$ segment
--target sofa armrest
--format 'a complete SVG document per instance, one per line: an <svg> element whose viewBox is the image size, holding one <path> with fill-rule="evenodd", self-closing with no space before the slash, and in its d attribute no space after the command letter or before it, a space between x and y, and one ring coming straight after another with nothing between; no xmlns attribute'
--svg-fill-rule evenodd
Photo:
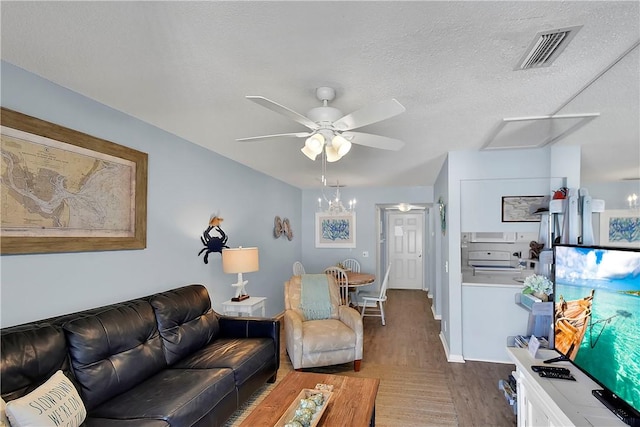
<svg viewBox="0 0 640 427"><path fill-rule="evenodd" d="M302 357L303 353L302 342L302 329L303 319L301 314L296 310L289 309L284 311L284 324L286 347L294 369L298 369L302 368Z"/></svg>
<svg viewBox="0 0 640 427"><path fill-rule="evenodd" d="M355 332L356 336L356 359L362 359L363 353L363 340L364 342L363 325L361 315L358 311L353 308L347 306L341 305L339 308L339 316L340 320L348 326Z"/></svg>
<svg viewBox="0 0 640 427"><path fill-rule="evenodd" d="M280 360L280 322L278 319L264 318L238 317L226 316L220 316L218 320L220 328L220 337L233 338L272 338L274 341L277 365L279 368Z"/></svg>

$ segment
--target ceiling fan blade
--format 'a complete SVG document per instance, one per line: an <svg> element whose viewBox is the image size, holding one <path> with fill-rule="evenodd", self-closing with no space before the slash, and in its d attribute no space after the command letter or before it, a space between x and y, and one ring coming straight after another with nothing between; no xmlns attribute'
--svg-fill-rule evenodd
<svg viewBox="0 0 640 427"><path fill-rule="evenodd" d="M241 138L236 139L236 141L255 141L273 139L289 137L302 138L310 136L314 133L311 132L301 132L297 133L291 133L277 134L261 136Z"/></svg>
<svg viewBox="0 0 640 427"><path fill-rule="evenodd" d="M319 127L316 123L304 116L288 108L268 99L261 96L246 96L246 98L260 105L277 113L285 116L313 130L317 130Z"/></svg>
<svg viewBox="0 0 640 427"><path fill-rule="evenodd" d="M407 109L395 99L392 99L367 106L346 115L333 123L333 127L337 130L343 131L358 128L387 119L402 113Z"/></svg>
<svg viewBox="0 0 640 427"><path fill-rule="evenodd" d="M403 141L383 136L359 132L345 132L341 135L355 144L381 149L396 151L400 150L405 144Z"/></svg>

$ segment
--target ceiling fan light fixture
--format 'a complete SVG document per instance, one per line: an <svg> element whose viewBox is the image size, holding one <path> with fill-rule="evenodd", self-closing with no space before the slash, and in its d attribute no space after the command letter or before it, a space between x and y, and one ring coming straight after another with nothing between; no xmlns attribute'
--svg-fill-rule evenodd
<svg viewBox="0 0 640 427"><path fill-rule="evenodd" d="M310 160L315 161L318 154L319 153L316 153L311 150L305 145L301 150L302 153L310 159Z"/></svg>
<svg viewBox="0 0 640 427"><path fill-rule="evenodd" d="M325 143L325 137L319 133L316 133L305 140L305 146L308 150L316 155L320 154Z"/></svg>
<svg viewBox="0 0 640 427"><path fill-rule="evenodd" d="M410 204L406 203L400 203L398 206L398 210L402 212L409 212L412 208L412 206Z"/></svg>
<svg viewBox="0 0 640 427"><path fill-rule="evenodd" d="M350 151L352 143L340 134L336 134L332 139L332 147L336 150L340 157L344 156Z"/></svg>
<svg viewBox="0 0 640 427"><path fill-rule="evenodd" d="M334 162L338 161L342 157L338 152L333 146L327 145L325 148L326 158L327 162Z"/></svg>

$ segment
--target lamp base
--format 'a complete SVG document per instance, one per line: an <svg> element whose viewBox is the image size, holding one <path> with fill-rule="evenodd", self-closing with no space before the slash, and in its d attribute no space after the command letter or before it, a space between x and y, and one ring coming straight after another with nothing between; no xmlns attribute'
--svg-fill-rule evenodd
<svg viewBox="0 0 640 427"><path fill-rule="evenodd" d="M247 299L251 297L250 296L246 294L244 294L239 296L231 298L231 301L235 302L239 302Z"/></svg>

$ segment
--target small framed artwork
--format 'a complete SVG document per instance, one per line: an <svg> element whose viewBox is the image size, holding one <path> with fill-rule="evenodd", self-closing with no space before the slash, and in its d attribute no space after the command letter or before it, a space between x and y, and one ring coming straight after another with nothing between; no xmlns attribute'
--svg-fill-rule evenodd
<svg viewBox="0 0 640 427"><path fill-rule="evenodd" d="M542 206L545 201L546 196L502 196L502 222L540 222L540 216L533 213Z"/></svg>
<svg viewBox="0 0 640 427"><path fill-rule="evenodd" d="M640 210L606 210L600 214L600 245L605 246L614 246L621 247L640 248Z"/></svg>
<svg viewBox="0 0 640 427"><path fill-rule="evenodd" d="M315 240L317 248L356 248L356 222L355 213L338 214L320 213L316 213L315 224Z"/></svg>

